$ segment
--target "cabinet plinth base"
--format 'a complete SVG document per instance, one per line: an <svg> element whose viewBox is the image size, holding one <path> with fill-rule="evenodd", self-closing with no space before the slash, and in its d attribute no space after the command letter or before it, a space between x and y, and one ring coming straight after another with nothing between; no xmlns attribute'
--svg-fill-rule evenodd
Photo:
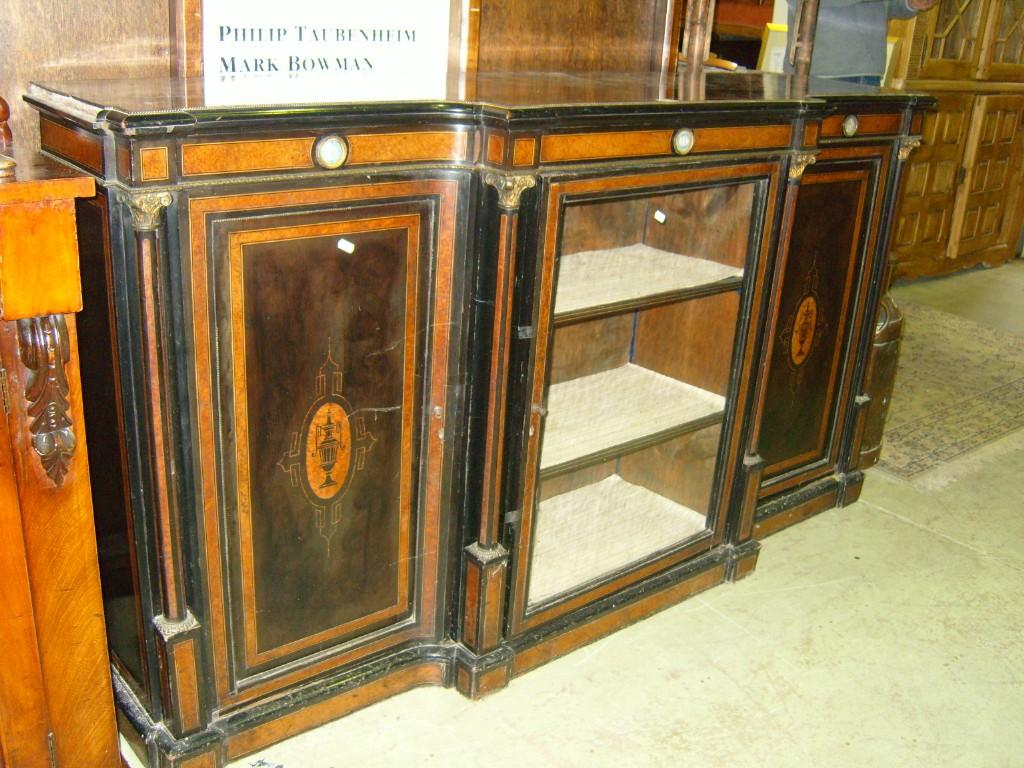
<svg viewBox="0 0 1024 768"><path fill-rule="evenodd" d="M162 722L154 723L129 687L114 669L114 685L120 728L131 746L147 764L164 768L219 768L246 755L405 691L427 685L451 686L456 645L445 643L402 650L308 685L289 696L243 708L216 719L201 731L177 740Z"/></svg>
<svg viewBox="0 0 1024 768"><path fill-rule="evenodd" d="M758 506L753 533L753 538L758 540L831 508L846 506L858 500L863 484L864 476L863 472L855 471L847 474L836 474L800 487L779 496L767 499Z"/></svg>

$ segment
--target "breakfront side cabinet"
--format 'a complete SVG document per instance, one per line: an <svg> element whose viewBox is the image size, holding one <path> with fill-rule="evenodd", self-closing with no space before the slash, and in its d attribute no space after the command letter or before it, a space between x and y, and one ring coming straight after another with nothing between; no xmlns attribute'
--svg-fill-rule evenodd
<svg viewBox="0 0 1024 768"><path fill-rule="evenodd" d="M779 75L706 75L699 98L685 99L654 76L479 75L475 101L234 109L189 103L183 82L33 87L45 150L95 176L100 192L77 208L87 305L80 319L96 516L116 691L125 730L155 765L216 766L383 697L422 684L452 685L472 697L506 686L510 678L664 606L754 569L761 536L815 511L854 499L864 465L861 446L879 438L876 397L892 380L875 334L894 190L927 101L906 95L794 96L793 84Z"/></svg>
<svg viewBox="0 0 1024 768"><path fill-rule="evenodd" d="M908 167L894 231L892 256L897 276L913 277L948 272L980 264L997 265L1019 254L1024 221L1024 0L941 0L934 9L898 26L903 54L898 58L894 84L911 90L931 92L938 97L938 110L927 116L923 128L923 144Z"/></svg>

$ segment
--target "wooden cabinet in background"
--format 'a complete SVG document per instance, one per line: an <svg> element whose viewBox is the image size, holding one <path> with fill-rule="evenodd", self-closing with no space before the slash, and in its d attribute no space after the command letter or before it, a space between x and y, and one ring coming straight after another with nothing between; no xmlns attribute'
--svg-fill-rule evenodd
<svg viewBox="0 0 1024 768"><path fill-rule="evenodd" d="M921 148L912 156L899 206L891 252L897 278L939 274L980 264L996 265L1018 255L1024 224L1024 35L1024 2L1020 0L942 0L936 8L907 22L892 23L901 37L901 54L896 64L893 85L909 90L928 92L938 97L938 111L926 117Z"/></svg>

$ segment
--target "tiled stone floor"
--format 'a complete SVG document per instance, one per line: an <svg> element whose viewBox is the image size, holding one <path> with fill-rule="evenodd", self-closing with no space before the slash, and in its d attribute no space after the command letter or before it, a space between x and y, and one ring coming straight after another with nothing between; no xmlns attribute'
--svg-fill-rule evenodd
<svg viewBox="0 0 1024 768"><path fill-rule="evenodd" d="M767 539L755 574L738 584L721 586L515 680L506 690L474 704L443 688L414 690L234 763L232 767L331 768L385 766L637 766L891 768L1011 768L1024 763L1024 429L963 457L964 468L938 490L926 490L876 470L870 473L860 503L829 511ZM1000 268L898 287L895 295L1024 335L1024 261Z"/></svg>

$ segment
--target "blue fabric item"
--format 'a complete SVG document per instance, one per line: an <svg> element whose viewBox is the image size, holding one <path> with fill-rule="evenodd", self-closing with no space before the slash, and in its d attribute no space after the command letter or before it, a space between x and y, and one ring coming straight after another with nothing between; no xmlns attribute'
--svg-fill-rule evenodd
<svg viewBox="0 0 1024 768"><path fill-rule="evenodd" d="M855 0L820 0L820 4L811 67L811 75L821 77L868 76L883 77L885 68L887 23L889 18L912 18L916 12L908 6L906 0L872 0L866 3ZM790 36L794 33L796 0L788 0L788 26Z"/></svg>

